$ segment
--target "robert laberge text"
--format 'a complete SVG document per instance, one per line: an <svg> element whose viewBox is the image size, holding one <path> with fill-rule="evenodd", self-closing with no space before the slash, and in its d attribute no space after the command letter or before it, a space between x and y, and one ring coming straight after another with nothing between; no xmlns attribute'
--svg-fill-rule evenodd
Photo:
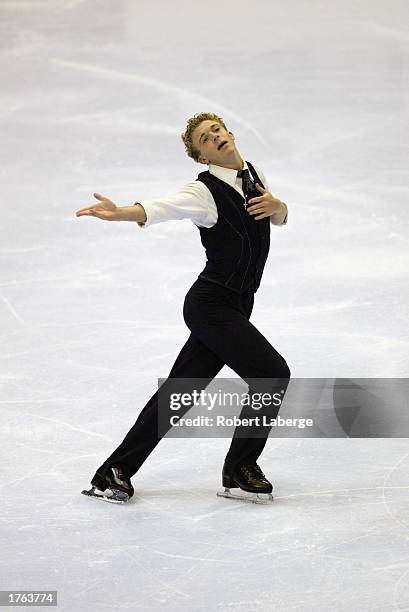
<svg viewBox="0 0 409 612"><path fill-rule="evenodd" d="M249 418L243 418L241 420L238 416L228 417L219 414L216 418L205 416L198 416L191 418L182 418L177 415L173 415L170 419L171 426L188 427L199 427L197 426L211 427L215 424L217 426L235 427L239 426L246 427L281 427L285 426L290 427L296 427L300 429L307 427L313 426L313 419L295 418L284 418L280 416L271 419L265 416L257 416Z"/></svg>

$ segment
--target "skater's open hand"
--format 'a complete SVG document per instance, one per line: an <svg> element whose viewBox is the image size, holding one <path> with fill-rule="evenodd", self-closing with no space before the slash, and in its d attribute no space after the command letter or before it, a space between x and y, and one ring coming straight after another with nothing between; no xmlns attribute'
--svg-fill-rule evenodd
<svg viewBox="0 0 409 612"><path fill-rule="evenodd" d="M75 214L77 217L85 215L97 217L104 220L119 220L120 216L120 209L109 199L97 193L93 193L94 197L100 201L100 203L91 205L87 207L77 210Z"/></svg>
<svg viewBox="0 0 409 612"><path fill-rule="evenodd" d="M276 198L266 189L256 182L256 187L263 195L248 200L248 204L254 204L246 208L250 215L259 215L254 217L256 220L260 220L266 217L272 216L276 213L281 211L285 205L283 202Z"/></svg>

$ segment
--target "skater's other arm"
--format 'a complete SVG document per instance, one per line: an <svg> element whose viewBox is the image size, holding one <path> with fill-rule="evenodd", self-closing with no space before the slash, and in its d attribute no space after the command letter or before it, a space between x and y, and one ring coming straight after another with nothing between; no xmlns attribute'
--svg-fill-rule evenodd
<svg viewBox="0 0 409 612"><path fill-rule="evenodd" d="M189 219L199 226L210 227L217 221L217 210L214 204L210 205L211 195L204 183L194 181L185 185L180 191L173 195L145 201L141 203L137 202L130 206L118 206L111 200L97 193L93 194L99 202L76 211L76 216L95 216L105 220L132 221L137 223L141 228L169 220Z"/></svg>

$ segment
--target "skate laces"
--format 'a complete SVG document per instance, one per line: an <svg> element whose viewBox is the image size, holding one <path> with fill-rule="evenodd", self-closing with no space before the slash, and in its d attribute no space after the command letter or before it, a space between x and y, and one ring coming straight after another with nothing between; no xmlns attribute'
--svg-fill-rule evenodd
<svg viewBox="0 0 409 612"><path fill-rule="evenodd" d="M256 464L247 464L242 466L243 472L248 476L253 476L255 475L265 482L268 483L268 481L265 476L260 467Z"/></svg>
<svg viewBox="0 0 409 612"><path fill-rule="evenodd" d="M253 476L254 474L253 470L254 466L250 464L245 464L241 466L241 470L243 471L246 476Z"/></svg>
<svg viewBox="0 0 409 612"><path fill-rule="evenodd" d="M262 477L265 478L265 476L260 467L256 464L254 464L253 467L256 472Z"/></svg>
<svg viewBox="0 0 409 612"><path fill-rule="evenodd" d="M260 467L256 464L252 466L256 472L259 476L261 480L263 480L267 483L269 483L269 481L268 481Z"/></svg>

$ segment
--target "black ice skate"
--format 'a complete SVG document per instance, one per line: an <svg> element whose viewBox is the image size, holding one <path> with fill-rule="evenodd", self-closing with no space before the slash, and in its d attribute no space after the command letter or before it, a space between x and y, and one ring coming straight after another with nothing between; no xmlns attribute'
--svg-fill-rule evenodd
<svg viewBox="0 0 409 612"><path fill-rule="evenodd" d="M103 466L99 468L91 481L92 486L90 490L83 490L82 494L105 501L113 503L125 503L134 495L134 489L129 479L122 468L118 466L116 467L104 468Z"/></svg>
<svg viewBox="0 0 409 612"><path fill-rule="evenodd" d="M260 467L256 464L242 464L233 468L228 468L224 463L222 475L222 483L224 487L224 491L217 492L217 496L263 504L270 503L273 501L272 490L272 484L267 480ZM236 494L229 492L233 488L239 488L241 491Z"/></svg>

